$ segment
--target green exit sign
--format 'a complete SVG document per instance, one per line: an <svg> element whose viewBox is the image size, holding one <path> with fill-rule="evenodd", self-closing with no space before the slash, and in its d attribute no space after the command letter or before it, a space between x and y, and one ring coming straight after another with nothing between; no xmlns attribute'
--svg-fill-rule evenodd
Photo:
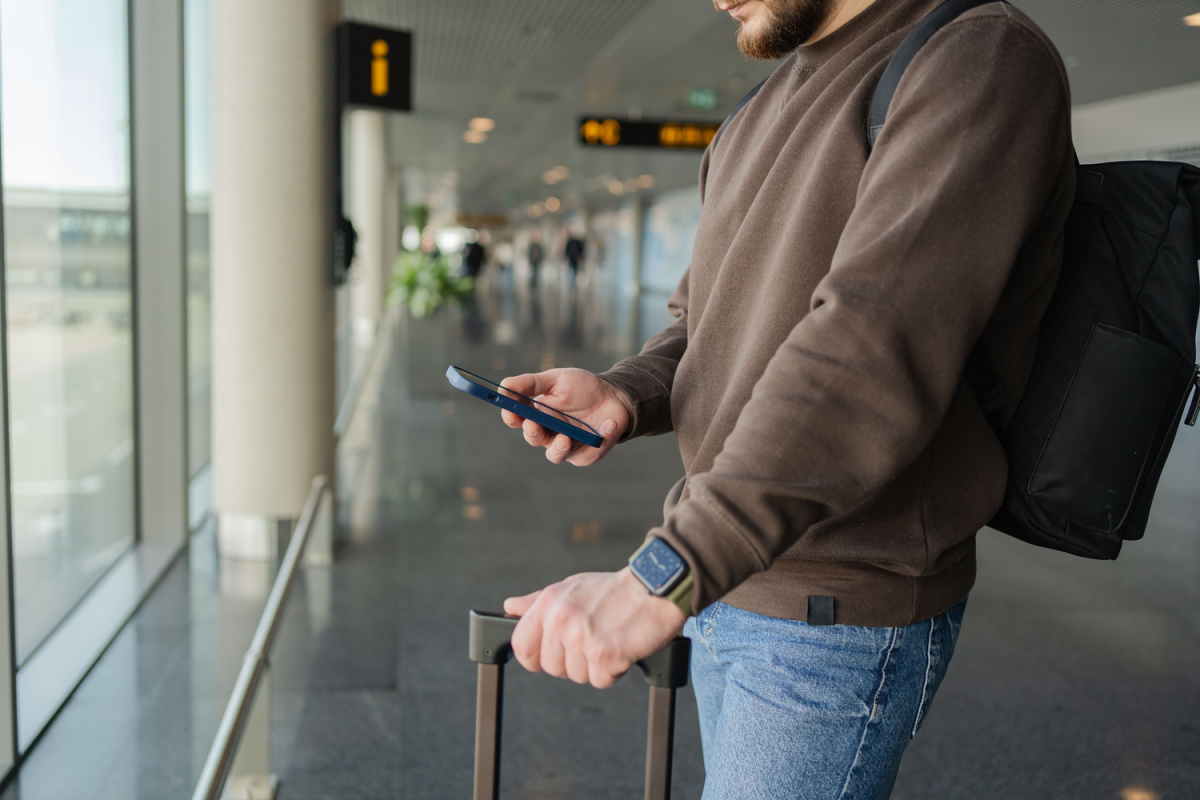
<svg viewBox="0 0 1200 800"><path fill-rule="evenodd" d="M694 88L689 91L687 97L688 105L692 108L703 110L712 110L716 108L718 100L716 91L710 88Z"/></svg>

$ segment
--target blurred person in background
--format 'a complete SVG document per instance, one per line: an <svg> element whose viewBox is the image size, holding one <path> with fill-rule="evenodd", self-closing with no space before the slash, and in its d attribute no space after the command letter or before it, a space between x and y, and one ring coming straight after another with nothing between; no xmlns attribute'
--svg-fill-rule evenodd
<svg viewBox="0 0 1200 800"><path fill-rule="evenodd" d="M514 256L514 252L511 240L507 238L500 241L496 246L495 251L495 258L500 269L503 273L507 273L511 270Z"/></svg>
<svg viewBox="0 0 1200 800"><path fill-rule="evenodd" d="M537 288L539 281L539 274L542 263L544 259L544 252L543 247L540 241L540 236L536 231L531 233L527 251L527 257L531 272L530 275L530 287Z"/></svg>
<svg viewBox="0 0 1200 800"><path fill-rule="evenodd" d="M572 231L567 239L564 250L564 256L570 271L572 283L577 283L579 267L585 255L585 248L584 241Z"/></svg>
<svg viewBox="0 0 1200 800"><path fill-rule="evenodd" d="M486 250L473 231L464 246L463 255L463 270L466 275L474 279L479 277L486 258Z"/></svg>

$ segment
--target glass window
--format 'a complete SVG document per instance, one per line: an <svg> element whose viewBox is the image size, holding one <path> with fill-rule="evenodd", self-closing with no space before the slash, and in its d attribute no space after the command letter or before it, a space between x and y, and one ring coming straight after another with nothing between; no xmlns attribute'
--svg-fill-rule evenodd
<svg viewBox="0 0 1200 800"><path fill-rule="evenodd" d="M0 133L6 288L13 552L17 658L22 663L90 587L130 546L134 537L134 443L127 10L125 0L0 0Z"/></svg>

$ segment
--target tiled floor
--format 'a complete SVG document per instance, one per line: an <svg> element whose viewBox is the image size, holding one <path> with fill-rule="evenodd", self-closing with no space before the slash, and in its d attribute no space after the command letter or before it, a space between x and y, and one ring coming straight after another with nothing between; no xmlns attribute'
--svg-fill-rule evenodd
<svg viewBox="0 0 1200 800"><path fill-rule="evenodd" d="M328 798L461 798L470 796L475 671L466 656L466 614L577 571L618 567L661 513L662 496L682 469L671 437L632 442L589 470L552 466L499 422L493 410L450 388L441 375L451 362L493 378L553 365L602 369L662 318L633 320L610 290L593 290L571 304L550 284L536 304L524 293L485 293L477 308L400 322L377 394L365 398L362 416L343 450L343 476L358 493L343 509L346 526L333 568L307 571L295 587L273 661L273 732L281 800ZM1114 563L1095 563L1044 552L989 532L982 536L980 580L972 596L957 655L926 724L909 749L894 796L897 800L1051 798L1087 800L1196 800L1200 793L1200 432L1184 429L1162 483L1149 534ZM50 729L0 800L189 798L265 596L271 569L215 559L210 533L201 533ZM634 675L604 693L513 669L508 670L502 795L511 798L639 798L644 754L645 688ZM675 798L699 798L703 777L692 699L680 701Z"/></svg>

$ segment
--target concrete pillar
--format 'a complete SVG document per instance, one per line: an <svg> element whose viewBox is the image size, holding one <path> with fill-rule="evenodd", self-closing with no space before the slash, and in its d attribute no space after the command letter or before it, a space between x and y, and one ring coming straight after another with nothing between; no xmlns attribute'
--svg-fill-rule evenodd
<svg viewBox="0 0 1200 800"><path fill-rule="evenodd" d="M631 296L635 298L640 296L643 286L643 266L646 201L643 196L639 195L634 197L630 205L632 218L631 255L632 273Z"/></svg>
<svg viewBox="0 0 1200 800"><path fill-rule="evenodd" d="M214 0L213 11L214 192L212 214L213 429L213 503L218 516L219 546L223 556L273 558L278 523L299 517L314 475L333 475L334 365L332 254L332 37L339 11L337 0Z"/></svg>
<svg viewBox="0 0 1200 800"><path fill-rule="evenodd" d="M385 250L385 194L389 176L386 148L386 119L383 111L355 110L349 113L349 169L348 214L358 234L355 263L351 272L353 329L356 343L371 342L382 314L385 292Z"/></svg>
<svg viewBox="0 0 1200 800"><path fill-rule="evenodd" d="M643 267L646 201L643 196L637 195L631 202L629 209L632 219L631 254L631 284L628 291L633 311L631 322L629 348L632 352L638 350L651 334L643 329L642 297L643 283Z"/></svg>
<svg viewBox="0 0 1200 800"><path fill-rule="evenodd" d="M403 189L402 170L396 166L390 166L388 173L388 178L385 191L384 214L384 250L383 269L384 295L385 299L393 274L394 263L399 253L403 219L403 202L402 193Z"/></svg>

